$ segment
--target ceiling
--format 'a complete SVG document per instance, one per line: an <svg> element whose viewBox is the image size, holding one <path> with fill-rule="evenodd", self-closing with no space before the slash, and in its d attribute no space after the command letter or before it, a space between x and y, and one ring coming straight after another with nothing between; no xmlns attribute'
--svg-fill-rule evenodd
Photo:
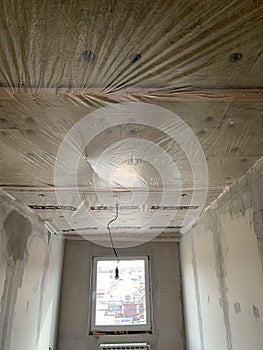
<svg viewBox="0 0 263 350"><path fill-rule="evenodd" d="M119 217L111 226L114 240L146 241L162 233L160 237L171 238L178 237L223 190L243 174L263 155L263 92L262 87L263 69L263 4L261 0L217 1L208 0L190 1L177 0L151 1L105 0L37 1L3 1L1 2L0 25L1 30L0 43L0 186L11 196L27 205L55 232L70 238L84 237L96 241L107 237L107 223L115 217L116 203L119 204ZM208 177L206 182L206 165Z"/></svg>

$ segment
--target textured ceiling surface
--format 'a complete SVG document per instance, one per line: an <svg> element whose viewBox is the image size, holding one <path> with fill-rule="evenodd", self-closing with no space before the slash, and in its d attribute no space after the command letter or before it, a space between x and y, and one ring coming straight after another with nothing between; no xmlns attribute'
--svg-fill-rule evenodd
<svg viewBox="0 0 263 350"><path fill-rule="evenodd" d="M119 217L112 227L114 238L146 240L164 231L168 237L175 235L190 223L229 185L246 171L263 155L263 95L262 84L263 4L261 0L217 1L204 0L194 1L173 0L153 1L93 1L11 1L3 0L1 4L0 23L0 165L0 187L30 207L58 233L70 237L80 235L90 237L107 234L107 222L115 216L115 202L120 204ZM194 182L194 169L185 149L179 141L184 131L193 135L184 141L190 153L195 153L197 142L201 147L208 172L208 184L202 176L204 169L200 169L198 187ZM67 144L72 159L79 158L75 171L62 166L57 181L54 175L56 165L60 162L58 152L62 144ZM132 103L144 106L135 112ZM197 159L194 167L202 168L202 162ZM78 132L74 137L67 136L72 129ZM150 122L154 114L157 123L154 127ZM74 181L76 169L77 187Z"/></svg>

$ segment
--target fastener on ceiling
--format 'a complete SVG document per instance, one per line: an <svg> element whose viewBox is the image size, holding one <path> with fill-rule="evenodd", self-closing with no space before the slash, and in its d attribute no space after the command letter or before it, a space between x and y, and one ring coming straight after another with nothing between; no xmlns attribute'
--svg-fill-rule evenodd
<svg viewBox="0 0 263 350"><path fill-rule="evenodd" d="M205 122L209 122L213 121L214 117L213 116L209 116L205 118Z"/></svg>
<svg viewBox="0 0 263 350"><path fill-rule="evenodd" d="M183 193L179 195L182 197L187 197L189 195L187 193Z"/></svg>
<svg viewBox="0 0 263 350"><path fill-rule="evenodd" d="M133 64L134 63L138 62L141 58L141 54L136 53L132 53L130 56L130 60Z"/></svg>
<svg viewBox="0 0 263 350"><path fill-rule="evenodd" d="M234 121L229 121L229 123L228 127L234 127L235 123Z"/></svg>
<svg viewBox="0 0 263 350"><path fill-rule="evenodd" d="M232 53L229 57L230 62L236 62L242 59L243 56L242 53L236 52L234 53Z"/></svg>
<svg viewBox="0 0 263 350"><path fill-rule="evenodd" d="M89 50L85 50L82 54L83 60L87 61L91 61L90 62L94 60L95 58L95 53L93 51Z"/></svg>

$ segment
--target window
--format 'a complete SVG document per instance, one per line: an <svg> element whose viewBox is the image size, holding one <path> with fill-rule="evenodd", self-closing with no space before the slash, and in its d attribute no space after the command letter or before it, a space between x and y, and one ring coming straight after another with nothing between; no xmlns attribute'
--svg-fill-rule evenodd
<svg viewBox="0 0 263 350"><path fill-rule="evenodd" d="M91 330L104 332L125 331L151 331L150 295L149 290L149 276L148 257L126 257L119 260L118 264L114 258L94 258L93 275L92 302L92 311ZM115 271L117 265L119 272L119 278L115 280Z"/></svg>

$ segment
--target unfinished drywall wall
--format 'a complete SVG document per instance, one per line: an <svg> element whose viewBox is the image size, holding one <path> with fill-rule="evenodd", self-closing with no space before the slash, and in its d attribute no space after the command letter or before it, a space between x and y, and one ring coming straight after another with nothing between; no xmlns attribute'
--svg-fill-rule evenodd
<svg viewBox="0 0 263 350"><path fill-rule="evenodd" d="M181 251L186 327L188 350L261 350L263 342L263 180L263 158L236 182L207 209L194 228L181 239Z"/></svg>
<svg viewBox="0 0 263 350"><path fill-rule="evenodd" d="M1 297L0 320L0 350L9 350L25 349L30 350L43 350L54 349L56 333L58 302L63 251L63 240L49 233L40 220L25 207L21 205L1 191L0 196L0 293Z"/></svg>
<svg viewBox="0 0 263 350"><path fill-rule="evenodd" d="M129 255L133 256L142 255L149 255L151 264L153 311L153 334L115 335L97 336L89 335L90 315L90 306L89 302L90 292L90 284L92 256L112 256L112 250L91 243L87 241L66 241L63 274L59 324L58 346L58 350L72 350L70 349L87 350L98 349L98 344L105 342L107 343L143 341L147 341L152 345L151 349L154 350L164 349L169 350L184 350L184 334L182 310L181 287L181 283L179 263L179 249L177 243L149 243L133 248L119 250L122 256Z"/></svg>

